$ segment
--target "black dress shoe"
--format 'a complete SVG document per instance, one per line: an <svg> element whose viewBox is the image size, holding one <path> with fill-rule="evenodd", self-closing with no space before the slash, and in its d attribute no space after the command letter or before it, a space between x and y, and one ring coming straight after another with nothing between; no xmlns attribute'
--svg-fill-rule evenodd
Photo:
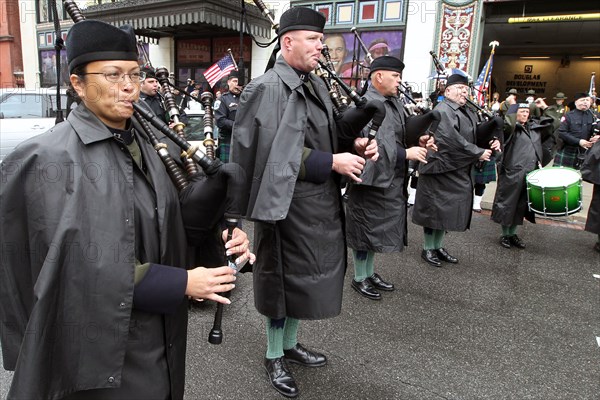
<svg viewBox="0 0 600 400"><path fill-rule="evenodd" d="M525 245L523 241L516 235L513 235L509 237L510 244L520 249L525 249L526 246Z"/></svg>
<svg viewBox="0 0 600 400"><path fill-rule="evenodd" d="M501 236L500 243L503 247L507 248L511 248L511 243L508 236Z"/></svg>
<svg viewBox="0 0 600 400"><path fill-rule="evenodd" d="M351 283L352 288L356 290L357 292L363 296L373 300L381 300L381 294L375 290L368 279L362 280L364 281L358 282L353 279Z"/></svg>
<svg viewBox="0 0 600 400"><path fill-rule="evenodd" d="M391 283L385 281L376 273L375 273L368 278L367 278L373 286L377 289L383 290L386 291L393 291L395 286Z"/></svg>
<svg viewBox="0 0 600 400"><path fill-rule="evenodd" d="M299 390L293 377L285 361L284 357L280 357L275 359L269 359L265 358L264 366L271 384L278 392L287 397L295 397L299 395Z"/></svg>
<svg viewBox="0 0 600 400"><path fill-rule="evenodd" d="M441 262L438 257L436 250L430 250L423 250L421 256L426 262L435 267L441 267Z"/></svg>
<svg viewBox="0 0 600 400"><path fill-rule="evenodd" d="M310 367L318 367L326 365L327 359L325 355L311 351L303 347L301 344L297 343L293 348L284 351L284 355L285 359L291 363L299 364L303 366Z"/></svg>
<svg viewBox="0 0 600 400"><path fill-rule="evenodd" d="M444 248L441 248L436 250L438 258L443 261L454 264L458 263L458 259L455 257L449 254Z"/></svg>

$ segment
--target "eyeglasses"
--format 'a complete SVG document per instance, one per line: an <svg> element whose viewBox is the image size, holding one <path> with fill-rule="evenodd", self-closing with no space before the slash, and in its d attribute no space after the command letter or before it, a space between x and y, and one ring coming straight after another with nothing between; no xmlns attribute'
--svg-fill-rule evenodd
<svg viewBox="0 0 600 400"><path fill-rule="evenodd" d="M146 73L143 71L138 71L140 72L135 72L127 74L118 72L91 72L80 74L81 75L103 75L106 80L111 83L117 83L125 81L125 76L128 76L131 81L135 83L143 81L146 77Z"/></svg>

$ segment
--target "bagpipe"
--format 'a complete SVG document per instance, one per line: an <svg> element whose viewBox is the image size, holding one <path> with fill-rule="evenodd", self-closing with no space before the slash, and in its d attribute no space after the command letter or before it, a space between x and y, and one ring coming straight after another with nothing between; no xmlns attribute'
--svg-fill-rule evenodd
<svg viewBox="0 0 600 400"><path fill-rule="evenodd" d="M502 143L503 133L503 125L504 123L501 117L496 116L492 113L473 101L467 96L466 98L466 105L470 111L478 114L480 122L476 125L476 145L481 148L489 149L493 141L498 140ZM436 55L433 51L429 51L438 75L446 74L444 68Z"/></svg>
<svg viewBox="0 0 600 400"><path fill-rule="evenodd" d="M234 163L225 164L214 158L214 150L209 156L185 140L183 132L183 126L168 81L169 74L165 67L156 70L157 79L161 84L165 100L174 130L167 123L153 113L149 108L138 103L133 103L134 112L132 117L138 122L164 164L169 175L179 192L179 198L185 231L189 246L202 246L208 237L218 235L224 219L228 232L228 241L243 214L240 201L244 195L242 189L245 182L245 173L240 166ZM224 304L218 303L213 328L209 336L209 343L219 344L222 340L221 321ZM73 0L63 0L63 7L76 24L86 19L77 5ZM214 123L212 112L206 112L207 108L212 110L212 93L209 97L205 92L200 99L205 107L204 124L212 128ZM156 136L151 125L182 150L179 163L169 151L168 144ZM228 266L237 269L233 256L228 256Z"/></svg>
<svg viewBox="0 0 600 400"><path fill-rule="evenodd" d="M435 111L420 110L419 115L411 115L407 116L405 130L405 144L408 148L419 144L419 138L423 135L428 135L432 136L436 129L441 117L439 112ZM409 93L411 89L402 82L398 88L397 96L399 100L406 100L418 107L418 104ZM365 53L365 59L371 64L374 60L367 47L356 28L352 26L351 31L354 35L356 40ZM363 89L367 89L365 84Z"/></svg>
<svg viewBox="0 0 600 400"><path fill-rule="evenodd" d="M370 142L374 138L385 117L385 107L381 101L377 100L368 101L345 83L334 71L327 46L323 46L322 53L325 61L319 60L318 64L314 73L323 80L328 91L333 105L333 114L337 125L346 135L358 137L363 127L371 121L371 126L367 137ZM272 29L278 34L279 24L275 23L273 15L261 0L254 0L255 5L259 8L262 13L268 18L272 25ZM279 44L277 44L272 52L270 60L267 66L266 70L270 69L274 65L276 53L279 51ZM354 102L356 107L348 108L350 101Z"/></svg>

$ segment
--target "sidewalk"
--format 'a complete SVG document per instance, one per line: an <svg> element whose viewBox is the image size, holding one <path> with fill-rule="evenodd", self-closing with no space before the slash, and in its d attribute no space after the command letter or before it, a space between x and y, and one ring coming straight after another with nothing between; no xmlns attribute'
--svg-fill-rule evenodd
<svg viewBox="0 0 600 400"><path fill-rule="evenodd" d="M584 225L586 220L590 202L593 192L593 185L582 180L582 208L580 211L569 216L559 217L546 217L536 214L536 218L544 219L568 223L572 223ZM482 209L491 211L494 199L497 182L490 182L486 186L481 205Z"/></svg>

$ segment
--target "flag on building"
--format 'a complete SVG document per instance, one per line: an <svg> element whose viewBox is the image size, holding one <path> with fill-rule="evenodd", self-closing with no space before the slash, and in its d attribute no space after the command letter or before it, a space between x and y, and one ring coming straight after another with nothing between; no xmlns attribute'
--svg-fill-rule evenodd
<svg viewBox="0 0 600 400"><path fill-rule="evenodd" d="M211 88L219 81L224 77L228 76L230 72L235 69L235 64L230 54L227 54L213 65L206 70L203 74L209 84Z"/></svg>
<svg viewBox="0 0 600 400"><path fill-rule="evenodd" d="M474 86L476 93L477 102L481 107L485 106L486 96L489 89L490 84L493 65L493 61L494 49L492 49L491 53L489 58L483 67L481 71Z"/></svg>

